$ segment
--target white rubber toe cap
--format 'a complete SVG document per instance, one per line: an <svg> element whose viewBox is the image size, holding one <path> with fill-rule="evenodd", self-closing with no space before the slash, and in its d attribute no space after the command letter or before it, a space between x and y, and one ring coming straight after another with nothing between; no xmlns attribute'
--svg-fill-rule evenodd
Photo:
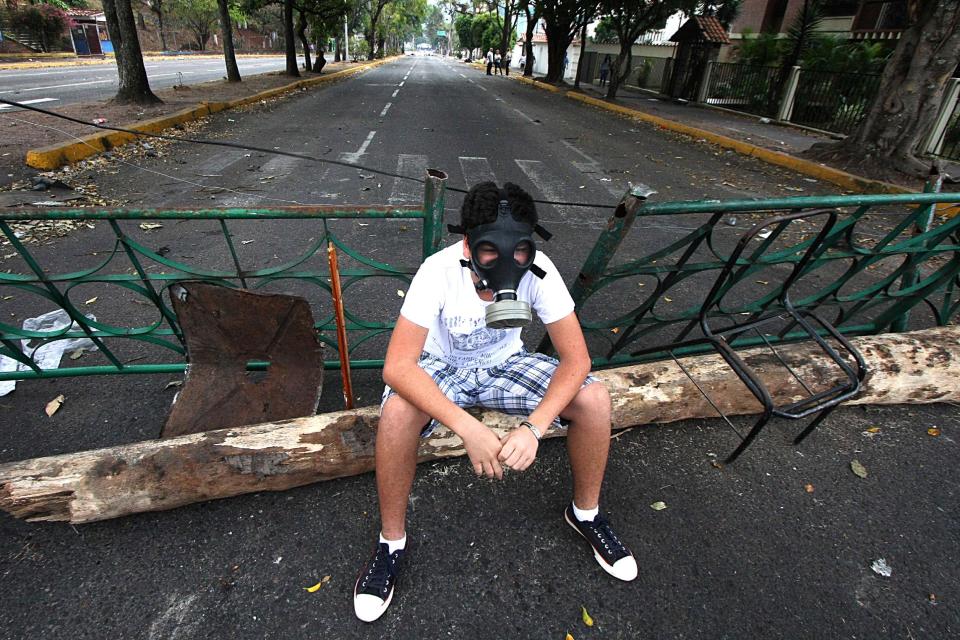
<svg viewBox="0 0 960 640"><path fill-rule="evenodd" d="M354 602L355 614L361 621L368 622L373 622L383 615L390 603L390 597L385 601L373 595L365 594L359 594L354 597Z"/></svg>
<svg viewBox="0 0 960 640"><path fill-rule="evenodd" d="M632 555L621 558L612 565L605 562L601 556L595 552L595 556L598 563L609 574L623 581L632 581L638 576L638 569L636 561Z"/></svg>

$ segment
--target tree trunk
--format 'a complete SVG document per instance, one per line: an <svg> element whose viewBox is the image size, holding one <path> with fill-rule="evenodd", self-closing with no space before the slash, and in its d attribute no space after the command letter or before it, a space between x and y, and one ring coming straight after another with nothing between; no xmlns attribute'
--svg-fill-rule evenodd
<svg viewBox="0 0 960 640"><path fill-rule="evenodd" d="M284 37L286 60L285 74L292 77L300 77L297 62L296 48L293 23L293 0L284 0L283 9Z"/></svg>
<svg viewBox="0 0 960 640"><path fill-rule="evenodd" d="M299 10L296 26L296 33L301 45L305 58L304 69L310 73L313 69L311 60L310 47L309 42L306 34L307 22L305 14L303 10Z"/></svg>
<svg viewBox="0 0 960 640"><path fill-rule="evenodd" d="M222 27L223 47L228 82L241 82L241 76L238 67L234 47L232 29L232 23L229 12L228 4L228 0L218 0L220 19Z"/></svg>
<svg viewBox="0 0 960 640"><path fill-rule="evenodd" d="M575 76L575 88L579 89L582 74L587 70L584 68L587 33L587 24L585 23L582 28L580 36L581 42L577 68Z"/></svg>
<svg viewBox="0 0 960 640"><path fill-rule="evenodd" d="M34 521L90 522L146 511L157 511L206 500L268 490L282 490L318 481L372 471L378 410L375 406L284 421L200 433L97 450L0 464L0 508L15 516ZM853 338L869 369L860 395L848 404L891 404L960 401L960 327L945 327L910 333ZM714 410L673 360L611 369L595 374L606 384L613 400L613 424L615 428L715 416ZM683 364L726 415L757 413L760 407L719 355L685 358ZM742 358L759 374L777 402L789 402L805 395L803 388L766 348L741 352ZM803 344L778 347L779 355L808 383L830 384L837 369L816 346ZM441 427L421 443L418 458L420 462L465 454L460 438ZM487 411L480 419L501 434L515 426L516 418ZM551 430L546 437L565 435Z"/></svg>
<svg viewBox="0 0 960 640"><path fill-rule="evenodd" d="M162 49L166 52L168 49L167 44L165 39L164 26L164 16L163 12L162 5L158 3L156 7L155 12L157 16L158 24L159 37L160 37Z"/></svg>
<svg viewBox="0 0 960 640"><path fill-rule="evenodd" d="M570 44L572 40L567 32L559 29L552 29L548 24L547 32L548 69L544 80L549 83L556 84L563 82L564 70L563 62Z"/></svg>
<svg viewBox="0 0 960 640"><path fill-rule="evenodd" d="M610 77L606 99L611 100L615 99L619 88L626 80L632 68L632 45L628 43L625 47L621 42L619 54L610 72Z"/></svg>
<svg viewBox="0 0 960 640"><path fill-rule="evenodd" d="M524 44L525 56L525 63L523 75L527 77L532 77L534 64L532 39L536 24L539 17L536 11L531 14L529 1L525 6L525 11L527 20Z"/></svg>
<svg viewBox="0 0 960 640"><path fill-rule="evenodd" d="M139 42L130 0L102 0L109 33L114 46L119 82L119 89L112 101L117 104L153 104L162 102L150 89Z"/></svg>
<svg viewBox="0 0 960 640"><path fill-rule="evenodd" d="M863 171L882 178L899 173L922 178L929 170L929 162L924 161L922 145L940 110L946 84L960 60L960 3L955 0L928 0L920 4L913 23L903 32L895 50L885 67L877 97L857 129L845 140L835 143L822 143L814 146L806 155L813 158L839 163L843 167Z"/></svg>
<svg viewBox="0 0 960 640"><path fill-rule="evenodd" d="M338 37L335 41L335 57L334 62L340 62L344 60L343 53L343 46L342 38Z"/></svg>

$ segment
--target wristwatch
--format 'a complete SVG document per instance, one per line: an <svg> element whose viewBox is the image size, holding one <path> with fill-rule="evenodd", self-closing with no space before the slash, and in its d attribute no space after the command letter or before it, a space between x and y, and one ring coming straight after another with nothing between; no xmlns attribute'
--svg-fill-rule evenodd
<svg viewBox="0 0 960 640"><path fill-rule="evenodd" d="M538 443L542 438L540 431L537 427L527 420L524 420L519 423L519 426L528 428L534 435Z"/></svg>

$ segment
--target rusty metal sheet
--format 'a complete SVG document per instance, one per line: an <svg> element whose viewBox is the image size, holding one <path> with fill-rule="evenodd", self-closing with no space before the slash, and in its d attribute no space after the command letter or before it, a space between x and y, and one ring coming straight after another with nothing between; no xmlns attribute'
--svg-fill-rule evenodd
<svg viewBox="0 0 960 640"><path fill-rule="evenodd" d="M183 282L170 287L171 300L187 344L189 366L183 388L177 396L161 434L164 438L211 430L313 415L316 411L322 389L323 373L322 345L315 332L312 314L306 299L289 295L256 293L200 282ZM267 371L247 372L247 363L253 360L268 361Z"/></svg>

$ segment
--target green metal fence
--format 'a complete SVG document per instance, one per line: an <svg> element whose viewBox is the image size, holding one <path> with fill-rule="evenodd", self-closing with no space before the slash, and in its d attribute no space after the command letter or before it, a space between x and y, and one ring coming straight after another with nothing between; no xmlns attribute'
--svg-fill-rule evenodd
<svg viewBox="0 0 960 640"><path fill-rule="evenodd" d="M666 349L637 358L628 354L696 336L701 301L726 263L737 241L753 223L784 213L826 208L838 210L842 218L823 240L823 246L790 292L794 307L820 314L845 334L873 334L952 322L960 306L960 214L960 194L923 193L919 194L810 197L752 200L646 203L626 199L608 222L570 288L597 367L666 358ZM783 279L820 231L802 220L757 239L757 244L744 253L732 280L727 284L716 315L734 318L775 312L781 299ZM631 229L635 226L673 230L679 237L665 246L647 247L636 239L650 236ZM801 334L786 332L780 335L745 338L735 346L739 347L796 340ZM676 355L705 351L705 347L675 351ZM539 347L549 351L547 339Z"/></svg>
<svg viewBox="0 0 960 640"><path fill-rule="evenodd" d="M395 317L370 318L367 311L379 298L363 290L366 282L380 279L406 286L422 259L440 248L444 199L443 177L428 176L423 207L310 207L271 209L154 210L75 209L0 211L0 231L16 257L4 263L0 279L0 354L23 364L21 370L0 372L0 381L86 375L183 372L186 353L182 335L166 294L167 287L182 280L201 280L258 290L301 288L328 301L331 294L330 274L323 259L330 241L345 258L342 270L351 368L379 368L384 360L375 339L386 340ZM792 294L795 306L825 314L845 334L868 334L950 322L960 307L960 217L947 217L960 208L960 194L931 194L810 197L735 201L645 202L636 188L612 215L571 287L596 366L639 361L630 351L668 344L691 330L703 298L736 242L751 223L778 213L825 207L837 209L843 215ZM762 251L748 251L721 306L724 314L751 314L776 308L784 272L810 244L816 229L786 229L763 241ZM69 237L47 247L24 243L17 226L27 220L101 222L97 228L113 245L96 254L94 262L69 272L51 272L39 258L44 252L65 251ZM233 225L266 226L277 220L300 220L316 231L297 258L269 266L246 266ZM218 265L172 258L138 233L146 222L205 224L221 248ZM349 247L334 225L349 223L368 233L392 221L422 223L419 251L393 254L389 263ZM42 369L34 359L38 348L56 341L86 338L98 349L81 360ZM110 286L120 288L123 308L135 310L126 321L88 318L84 298ZM37 300L66 313L74 324L55 331L31 331L9 320L14 309L21 318L38 308ZM336 329L332 305L325 301L315 306L316 327L322 340L336 352ZM676 239L651 246L645 227L676 235ZM340 368L337 356L324 363L328 369ZM397 255L405 255L409 265L392 264ZM403 294L390 284L386 296ZM385 308L395 315L395 296ZM251 363L250 369L263 368L267 363ZM773 338L789 342L791 334Z"/></svg>
<svg viewBox="0 0 960 640"><path fill-rule="evenodd" d="M16 255L16 267L0 275L0 305L9 312L18 304L28 312L52 306L65 312L73 323L53 331L34 331L9 323L10 312L0 317L0 354L23 365L16 371L0 371L0 381L50 377L134 373L173 373L185 370L185 341L165 290L179 281L204 281L254 290L294 289L310 298L331 296L330 274L326 259L329 242L345 257L339 273L343 288L350 354L354 354L368 342L393 330L393 319L369 319L363 307L369 305L368 296L351 295L366 279L384 278L406 287L422 259L441 248L446 175L432 170L427 177L423 207L380 206L360 207L296 207L264 209L161 210L73 209L0 211L0 231ZM73 271L53 274L36 256L44 248L27 244L21 239L25 232L16 228L26 221L102 221L108 225L113 239L111 249L95 252L95 264ZM347 245L333 227L334 222L354 221L363 228L387 220L418 222L422 224L419 255L403 266L374 259ZM300 254L283 264L246 266L241 256L241 242L231 226L246 221L261 223L301 220L312 226L311 237ZM166 224L206 224L210 228L201 233L216 234L221 240L219 265L211 266L168 257L164 247L152 247L143 230ZM59 368L41 369L35 361L38 349L51 342L86 338L93 345L84 359L101 361L87 366L71 366L67 358ZM85 309L96 309L83 299L112 285L122 291L116 322L89 318ZM315 304L315 325L321 340L337 354L336 327L333 304ZM350 360L353 368L382 368L382 357ZM337 356L324 362L327 369L339 369ZM267 363L251 363L250 369L264 369ZM158 362L142 363L145 356Z"/></svg>

